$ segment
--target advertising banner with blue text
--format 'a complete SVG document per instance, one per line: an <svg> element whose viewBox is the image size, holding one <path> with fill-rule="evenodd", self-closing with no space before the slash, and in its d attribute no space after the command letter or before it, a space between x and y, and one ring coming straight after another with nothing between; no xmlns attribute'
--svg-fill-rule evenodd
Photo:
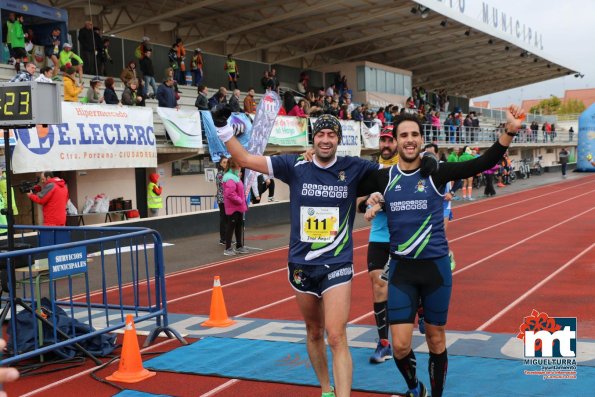
<svg viewBox="0 0 595 397"><path fill-rule="evenodd" d="M362 123L358 121L346 120L340 120L342 128L342 140L340 144L337 149L337 156L355 156L359 157L361 152L361 127Z"/></svg>
<svg viewBox="0 0 595 397"><path fill-rule="evenodd" d="M70 102L62 102L62 125L39 125L31 129L16 129L17 144L12 157L14 173L38 172L48 170L57 171L120 168L152 168L157 166L157 154L153 123L152 108L105 105L94 105Z"/></svg>
<svg viewBox="0 0 595 397"><path fill-rule="evenodd" d="M195 148L199 149L203 147L202 138L202 132L200 120L200 115L198 110L179 109L171 108L158 107L157 112L161 119L169 137L174 145L178 147Z"/></svg>

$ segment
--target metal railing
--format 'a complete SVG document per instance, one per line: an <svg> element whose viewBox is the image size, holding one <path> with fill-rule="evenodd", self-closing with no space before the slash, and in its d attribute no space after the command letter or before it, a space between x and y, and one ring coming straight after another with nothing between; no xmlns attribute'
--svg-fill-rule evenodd
<svg viewBox="0 0 595 397"><path fill-rule="evenodd" d="M10 312L10 322L6 330L10 337L7 347L10 355L5 354L0 365L6 365L61 349L75 349L92 359L98 365L102 363L82 346L90 340L118 329L125 328L125 315L132 314L136 323L155 318L155 325L145 342L146 347L162 332L186 345L185 340L174 330L168 327L168 321L163 249L160 235L152 229L133 227L53 227L16 225L15 230L20 232L15 245L18 250L0 252L0 276L3 291L8 293L8 297L2 297L3 305L2 319ZM83 332L72 323L64 325L64 314L76 321L89 332ZM26 339L21 339L26 332L30 331ZM18 314L17 305L24 309Z"/></svg>
<svg viewBox="0 0 595 397"><path fill-rule="evenodd" d="M202 211L218 208L216 198L214 195L175 195L166 197L166 215Z"/></svg>

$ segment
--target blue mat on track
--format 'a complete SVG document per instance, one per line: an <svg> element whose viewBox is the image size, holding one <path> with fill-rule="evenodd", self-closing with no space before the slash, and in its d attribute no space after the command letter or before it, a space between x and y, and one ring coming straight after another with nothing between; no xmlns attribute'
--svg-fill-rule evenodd
<svg viewBox="0 0 595 397"><path fill-rule="evenodd" d="M153 370L293 384L318 386L318 382L309 362L305 344L273 341L208 337L190 345L181 347L145 362L145 367ZM514 396L518 397L555 396L577 396L589 394L588 390L595 390L595 367L577 366L577 380L544 380L539 376L524 374L524 370L533 370L534 368L524 366L522 360L515 360L460 356L449 356L447 385L445 394L449 396L466 397L481 397ZM373 350L351 347L351 351L354 365L353 382L353 390L394 394L406 391L406 386L393 361L372 365L368 360ZM423 383L428 385L427 363L428 354L416 353L418 365L418 376Z"/></svg>
<svg viewBox="0 0 595 397"><path fill-rule="evenodd" d="M159 394L159 395L148 393L132 390L124 390L119 393L116 394L112 396L115 397L170 397L169 395L165 395Z"/></svg>

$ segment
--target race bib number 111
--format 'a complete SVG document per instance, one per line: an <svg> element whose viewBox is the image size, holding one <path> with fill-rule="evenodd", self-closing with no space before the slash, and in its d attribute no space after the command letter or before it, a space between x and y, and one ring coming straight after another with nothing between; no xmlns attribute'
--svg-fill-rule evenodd
<svg viewBox="0 0 595 397"><path fill-rule="evenodd" d="M301 207L300 210L301 237L301 241L310 243L321 242L332 242L336 238L340 222L339 217L339 207Z"/></svg>

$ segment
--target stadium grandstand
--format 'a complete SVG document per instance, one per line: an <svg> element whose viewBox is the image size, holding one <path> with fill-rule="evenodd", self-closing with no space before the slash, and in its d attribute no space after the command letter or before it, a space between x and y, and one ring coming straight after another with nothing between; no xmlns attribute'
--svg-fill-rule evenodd
<svg viewBox="0 0 595 397"><path fill-rule="evenodd" d="M492 108L489 101L471 102L471 98L565 76L583 76L570 62L558 60L540 33L549 26L527 26L520 16L501 10L497 0L483 0L480 14L469 12L467 1L417 0L250 0L47 0L31 1L0 0L3 50L0 54L0 82L9 82L25 70L28 61L37 65L33 80L49 65L49 77L60 90L63 129L53 126L15 127L12 186L25 186L49 168L67 181L74 210L66 226L145 227L155 230L185 249L166 258L189 262L200 260L201 265L221 260L220 250L202 253L191 251L209 243L200 236L219 231L215 176L218 165L206 134L215 129L209 110L218 105L221 92L226 103L236 100L247 119L254 120L254 112L245 112L244 104L253 100L257 106L269 90L278 92L285 112L279 115L264 154L302 153L312 145L311 124L323 113L335 114L353 137L353 146L342 145L343 153L377 161L379 132L400 112L417 114L424 127L424 139L436 142L444 155L470 147L478 155L490 147L504 130L506 108ZM577 155L578 114L564 118L535 112L528 115L508 154L513 175L526 166L550 183L555 183L552 172L560 173L559 152L566 147L571 169ZM251 207L247 227L271 227L254 239L273 240L288 233L278 225L289 217L289 186L278 180L273 201ZM100 392L85 392L92 381L76 387L64 377L55 382L48 377L4 386L15 395L89 395L111 395L103 380ZM141 295L146 291L134 269L123 277L119 267L103 281L92 282L91 289L115 294L119 284L134 285L134 302L161 298ZM246 386L239 392L224 394L242 375L211 373L233 379L221 385L208 376L209 386L200 385L201 396L222 395L262 396L276 394L274 387ZM42 225L42 215L24 191L15 190L18 225ZM22 15L28 55L21 64L7 42L13 15ZM62 50L67 42L84 61L81 75L75 75L76 62L66 61L58 73L47 51ZM147 183L157 173L163 188L163 207L157 217L150 217ZM182 337L203 338L199 322L181 316L170 316L185 326ZM595 101L594 90L567 90L565 98L582 100L587 107ZM147 240L135 247L117 243L110 254L149 252ZM192 396L198 383L189 374L171 384ZM113 79L118 103L104 104L105 82ZM128 147L121 148L98 137L110 128ZM278 366L297 367L309 365L305 356L290 356ZM71 101L64 94L69 76L82 88ZM117 199L112 208L82 213L83 209L109 199ZM486 354L504 358L508 345L503 338ZM105 311L106 330L115 331L110 321L124 321L124 315L109 316ZM89 103L90 89L99 82L98 103ZM88 260L104 263L103 246ZM483 333L491 323L487 321L467 328ZM285 103L299 106L300 116L290 115ZM164 309L165 290L162 299L145 314ZM83 299L90 286L79 286L75 299ZM247 337L260 338L255 326L248 325ZM534 98L522 102L527 111L539 102ZM307 395L297 386L285 395ZM174 288L185 289L191 281L179 280ZM163 261L163 252L155 250L155 261ZM294 332L290 325L278 333L288 335ZM182 264L167 271L187 272ZM61 29L56 39L49 39L56 28ZM207 108L198 107L202 94ZM52 244L64 242L55 234ZM251 294L267 294L264 287ZM277 249L267 240L265 249ZM153 382L158 391L165 383ZM140 327L143 337L150 327ZM156 79L153 88L146 77ZM27 283L27 295L35 287ZM232 327L233 338L241 334ZM354 396L377 395L360 392ZM150 243L161 244L158 236ZM251 317L247 308L242 317ZM130 83L140 81L139 89Z"/></svg>

